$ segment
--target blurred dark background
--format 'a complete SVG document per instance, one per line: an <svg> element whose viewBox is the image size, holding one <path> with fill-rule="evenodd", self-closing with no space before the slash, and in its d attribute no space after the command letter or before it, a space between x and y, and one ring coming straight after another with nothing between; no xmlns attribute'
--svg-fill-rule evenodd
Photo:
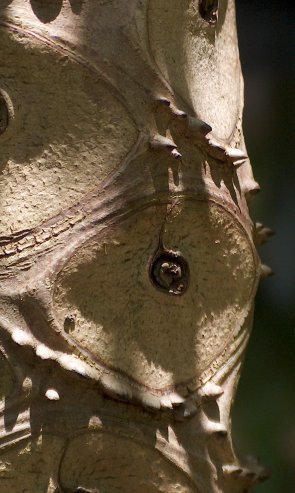
<svg viewBox="0 0 295 493"><path fill-rule="evenodd" d="M266 246L261 247L260 253L263 263L270 265L274 272L273 276L262 282L257 296L255 322L243 370L233 414L234 440L241 455L256 455L270 472L270 479L254 488L255 493L295 493L295 261L295 169L292 152L294 121L295 15L294 2L236 0L238 31L241 61L245 82L244 133L256 180L260 183L262 191L255 199L252 208L252 217L275 230L276 234Z"/></svg>

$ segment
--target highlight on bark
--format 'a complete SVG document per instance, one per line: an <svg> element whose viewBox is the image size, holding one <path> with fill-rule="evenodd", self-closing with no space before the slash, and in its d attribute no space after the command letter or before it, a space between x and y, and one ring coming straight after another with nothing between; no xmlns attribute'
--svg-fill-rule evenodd
<svg viewBox="0 0 295 493"><path fill-rule="evenodd" d="M261 263L257 250L273 232L259 223L253 225L248 206L260 187L254 179L242 132L243 84L238 54L234 0L63 0L6 0L0 3L0 140L1 154L0 199L0 355L1 427L0 432L1 490L17 493L24 488L31 492L64 493L93 492L242 493L266 476L264 469L255 459L237 459L231 440L231 409L252 324L254 298L259 280L272 272Z"/></svg>

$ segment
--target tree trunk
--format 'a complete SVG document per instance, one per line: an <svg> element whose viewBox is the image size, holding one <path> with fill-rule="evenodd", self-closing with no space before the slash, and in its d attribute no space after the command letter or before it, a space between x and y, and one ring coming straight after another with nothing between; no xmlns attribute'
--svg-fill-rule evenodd
<svg viewBox="0 0 295 493"><path fill-rule="evenodd" d="M252 321L253 301L260 275L268 270L261 266L255 245L264 241L270 230L252 225L247 202L260 187L254 182L242 135L243 85L239 61L233 0L63 0L0 0L1 91L0 96L1 195L0 206L0 331L1 397L0 490L11 493L116 493L242 493L263 476L261 468L242 466L233 452L230 425L230 410Z"/></svg>

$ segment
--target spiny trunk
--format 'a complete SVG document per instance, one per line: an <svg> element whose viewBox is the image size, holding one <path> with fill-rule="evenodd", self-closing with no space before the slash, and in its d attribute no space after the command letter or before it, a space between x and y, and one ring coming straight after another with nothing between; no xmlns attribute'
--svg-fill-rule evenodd
<svg viewBox="0 0 295 493"><path fill-rule="evenodd" d="M48 1L0 0L1 93L0 100L1 192L0 257L1 417L0 470L1 491L39 493L44 492L157 493L242 493L263 476L262 468L242 466L233 452L230 425L230 410L252 321L253 301L261 273L267 274L267 268L261 266L255 247L271 233L261 225L254 227L249 216L248 201L259 188L253 177L242 134L243 84L239 61L233 0L90 0Z"/></svg>

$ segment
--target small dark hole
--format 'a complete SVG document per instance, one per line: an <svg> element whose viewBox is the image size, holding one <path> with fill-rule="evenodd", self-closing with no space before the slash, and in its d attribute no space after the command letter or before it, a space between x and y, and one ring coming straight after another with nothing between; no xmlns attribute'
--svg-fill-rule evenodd
<svg viewBox="0 0 295 493"><path fill-rule="evenodd" d="M209 24L214 25L217 23L218 7L219 0L199 0L199 10L201 17L209 23Z"/></svg>
<svg viewBox="0 0 295 493"><path fill-rule="evenodd" d="M75 328L75 317L73 315L69 315L65 317L64 324L64 330L67 334L68 333L72 332Z"/></svg>
<svg viewBox="0 0 295 493"><path fill-rule="evenodd" d="M150 277L152 282L155 287L171 295L180 295L184 294L188 287L189 279L189 268L186 261L179 253L168 251L163 251L157 255L153 260L150 267Z"/></svg>

